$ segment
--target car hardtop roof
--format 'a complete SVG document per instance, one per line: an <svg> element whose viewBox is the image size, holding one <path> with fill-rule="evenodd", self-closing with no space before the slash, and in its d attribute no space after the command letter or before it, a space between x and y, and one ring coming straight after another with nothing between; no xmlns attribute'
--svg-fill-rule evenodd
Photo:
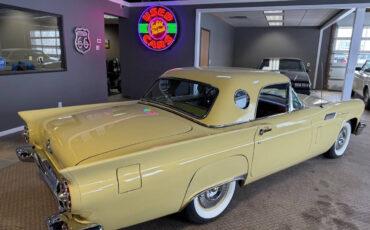
<svg viewBox="0 0 370 230"><path fill-rule="evenodd" d="M263 58L262 60L271 59L280 59L278 60L282 59L295 60L303 61L303 60L299 58L289 57L265 57L267 58Z"/></svg>
<svg viewBox="0 0 370 230"><path fill-rule="evenodd" d="M171 78L178 78L201 82L211 85L218 88L224 88L228 86L232 88L241 88L243 89L260 88L266 85L276 84L281 83L287 83L290 81L288 77L279 73L254 69L243 68L225 67L188 67L184 68L178 68L172 69L164 73L161 77Z"/></svg>
<svg viewBox="0 0 370 230"><path fill-rule="evenodd" d="M258 97L261 89L269 85L286 83L290 82L289 78L279 73L254 69L233 68L221 67L200 68L192 67L186 68L178 68L170 70L164 73L160 78L174 78L200 82L205 83L217 88L219 90L217 98L212 107L209 113L205 118L200 119L190 118L193 120L203 125L211 127L223 127L235 124L247 122L254 119ZM248 107L244 109L240 109L235 103L235 96L237 91L243 90L248 94L250 102ZM185 118L190 116L184 114Z"/></svg>

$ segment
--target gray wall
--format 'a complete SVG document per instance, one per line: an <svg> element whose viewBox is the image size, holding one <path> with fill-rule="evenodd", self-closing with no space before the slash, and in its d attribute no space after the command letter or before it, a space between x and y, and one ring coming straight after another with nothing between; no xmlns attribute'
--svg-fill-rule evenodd
<svg viewBox="0 0 370 230"><path fill-rule="evenodd" d="M225 66L229 67L232 66L233 60L233 53L234 31L234 27L227 24L216 17L210 14L203 14L201 18L201 27L210 31L210 39L209 62L209 66Z"/></svg>
<svg viewBox="0 0 370 230"><path fill-rule="evenodd" d="M26 0L1 0L1 3L30 9L43 11L58 14L63 16L63 28L67 70L63 72L36 73L32 74L0 75L0 131L6 130L12 128L22 125L24 123L17 117L17 112L23 110L47 108L56 106L58 101L62 101L64 106L82 104L107 102L107 92L104 42L101 45L100 51L95 51L96 39L100 38L104 41L104 12L123 17L127 15L127 10L122 9L119 5L103 0L34 0L30 1ZM90 29L92 45L91 51L85 55L81 55L74 50L74 36L73 29L77 26L83 26Z"/></svg>
<svg viewBox="0 0 370 230"><path fill-rule="evenodd" d="M270 57L293 57L302 59L306 64L310 63L311 72L309 73L312 83L314 76L314 72L316 64L316 57L319 38L319 29L315 27L294 27L272 28L248 28L235 28L234 53L233 66L238 67L246 67L257 68L261 62L263 58Z"/></svg>
<svg viewBox="0 0 370 230"><path fill-rule="evenodd" d="M117 24L106 24L105 27L105 33L106 39L110 41L110 48L108 49L106 49L106 58L108 59L119 58L120 60L120 49L119 30L119 25Z"/></svg>

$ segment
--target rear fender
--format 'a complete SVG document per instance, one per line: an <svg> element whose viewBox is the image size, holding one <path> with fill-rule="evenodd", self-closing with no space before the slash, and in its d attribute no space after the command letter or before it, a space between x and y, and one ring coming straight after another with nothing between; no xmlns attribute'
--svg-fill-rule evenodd
<svg viewBox="0 0 370 230"><path fill-rule="evenodd" d="M196 195L209 188L226 183L227 182L235 180L246 180L246 176L248 172L248 161L246 157L242 155L237 155L219 160L206 165L198 169L193 176L189 185L181 207L181 209L185 207Z"/></svg>

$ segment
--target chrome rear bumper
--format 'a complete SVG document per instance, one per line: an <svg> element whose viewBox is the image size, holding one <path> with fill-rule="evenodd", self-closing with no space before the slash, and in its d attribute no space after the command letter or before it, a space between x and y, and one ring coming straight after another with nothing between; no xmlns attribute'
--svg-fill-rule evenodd
<svg viewBox="0 0 370 230"><path fill-rule="evenodd" d="M33 159L34 146L28 145L30 146L22 146L17 148L16 150L16 154L20 161L27 162L31 162L35 159Z"/></svg>
<svg viewBox="0 0 370 230"><path fill-rule="evenodd" d="M101 225L91 224L82 224L75 221L70 215L64 213L52 216L50 216L46 221L46 225L48 230L66 230L70 229L83 230L103 230L103 228Z"/></svg>
<svg viewBox="0 0 370 230"><path fill-rule="evenodd" d="M361 122L359 122L358 126L356 128L354 133L356 134L354 135L361 135L363 131L366 127L366 124Z"/></svg>

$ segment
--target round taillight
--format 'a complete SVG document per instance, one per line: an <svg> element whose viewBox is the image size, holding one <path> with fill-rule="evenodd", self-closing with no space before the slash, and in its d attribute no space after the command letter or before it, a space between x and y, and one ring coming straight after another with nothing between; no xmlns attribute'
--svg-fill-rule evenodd
<svg viewBox="0 0 370 230"><path fill-rule="evenodd" d="M69 183L65 180L62 180L59 184L59 191L57 196L58 198L59 204L65 212L66 211L70 211L71 209L71 197L70 190L68 184Z"/></svg>

